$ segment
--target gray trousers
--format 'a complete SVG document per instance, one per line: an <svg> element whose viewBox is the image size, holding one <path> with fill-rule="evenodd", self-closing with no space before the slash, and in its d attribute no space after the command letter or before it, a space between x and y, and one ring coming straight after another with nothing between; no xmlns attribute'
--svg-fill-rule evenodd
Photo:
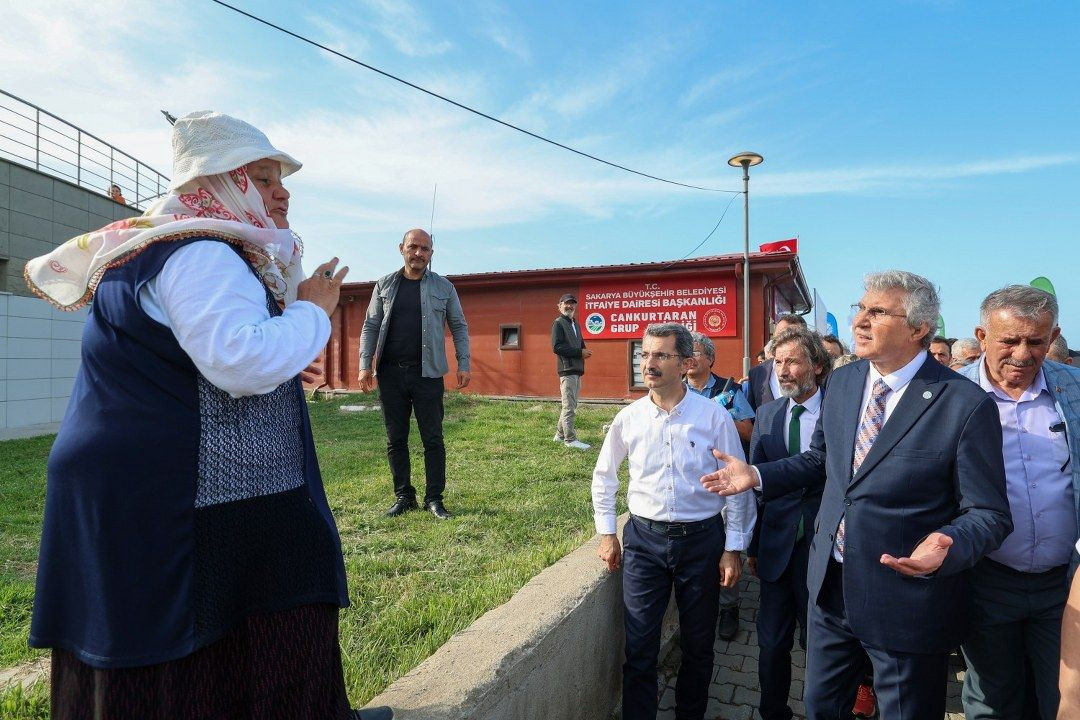
<svg viewBox="0 0 1080 720"><path fill-rule="evenodd" d="M581 375L566 375L560 377L561 401L561 410L555 437L568 443L577 440L574 423L581 381Z"/></svg>
<svg viewBox="0 0 1080 720"><path fill-rule="evenodd" d="M1014 720L1024 716L1026 665L1032 668L1039 711L1038 716L1043 720L1055 720L1060 697L1058 687L1060 636L1063 610L1067 597L1066 577L1067 565L1041 573L1024 573L983 558L972 571L972 604L969 636L962 647L967 666L962 698L967 720Z"/></svg>

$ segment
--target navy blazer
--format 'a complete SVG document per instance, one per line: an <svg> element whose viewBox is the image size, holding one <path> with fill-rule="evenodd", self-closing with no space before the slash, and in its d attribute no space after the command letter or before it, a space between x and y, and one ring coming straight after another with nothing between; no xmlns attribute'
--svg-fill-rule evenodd
<svg viewBox="0 0 1080 720"><path fill-rule="evenodd" d="M966 630L969 569L988 552L996 549L1012 529L1005 485L999 413L993 401L979 386L927 357L906 390L856 474L851 474L854 445L869 362L859 360L832 373L810 449L802 454L758 466L766 501L801 488L824 487L809 558L808 587L811 602L818 601L839 521L847 513L843 589L847 622L861 642L886 650L915 653L946 652L960 644ZM906 577L879 563L881 554L907 557L928 534L937 531L954 539L942 567L930 577Z"/></svg>
<svg viewBox="0 0 1080 720"><path fill-rule="evenodd" d="M782 496L773 496L763 504L758 515L754 536L754 552L747 553L758 557L757 574L763 580L776 583L787 567L795 544L800 515L803 519L806 534L811 534L822 496L822 486L816 485L809 487L800 487ZM785 427L788 398L779 398L759 407L750 444L750 463L756 465L789 457Z"/></svg>
<svg viewBox="0 0 1080 720"><path fill-rule="evenodd" d="M751 406L755 410L774 399L770 382L770 378L773 368L773 360L770 359L751 368L748 375L748 385L747 398Z"/></svg>

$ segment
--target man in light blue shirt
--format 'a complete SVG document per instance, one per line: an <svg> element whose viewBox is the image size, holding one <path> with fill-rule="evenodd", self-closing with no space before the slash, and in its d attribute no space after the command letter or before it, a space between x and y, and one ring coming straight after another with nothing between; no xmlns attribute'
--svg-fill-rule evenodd
<svg viewBox="0 0 1080 720"><path fill-rule="evenodd" d="M973 570L973 604L971 632L963 648L968 667L962 696L967 720L1023 717L1025 670L1034 676L1039 718L1046 720L1057 718L1059 695L1057 684L1062 611L1067 597L1067 576L1076 556L1074 548L1079 533L1076 501L1080 478L1077 468L1080 451L1075 437L1080 431L1080 371L1044 359L1051 344L1059 334L1057 301L1052 295L1028 286L1012 285L992 293L982 302L980 324L975 332L984 352L980 360L963 369L963 374L980 385L996 403L1001 421L1008 499L1014 528L997 550L989 553Z"/></svg>

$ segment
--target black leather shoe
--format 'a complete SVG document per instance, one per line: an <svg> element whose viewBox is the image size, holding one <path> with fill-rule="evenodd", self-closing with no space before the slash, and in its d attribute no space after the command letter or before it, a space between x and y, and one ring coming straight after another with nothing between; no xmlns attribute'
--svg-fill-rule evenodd
<svg viewBox="0 0 1080 720"><path fill-rule="evenodd" d="M352 710L352 714L353 720L393 720L394 714L391 708L384 706L379 706L374 708L358 709Z"/></svg>
<svg viewBox="0 0 1080 720"><path fill-rule="evenodd" d="M443 520L451 519L451 513L448 512L441 501L430 501L424 503L424 510L428 511L436 517Z"/></svg>
<svg viewBox="0 0 1080 720"><path fill-rule="evenodd" d="M396 517L401 515L410 510L419 509L415 499L403 498L398 498L396 501L385 514L386 517Z"/></svg>
<svg viewBox="0 0 1080 720"><path fill-rule="evenodd" d="M733 607L722 607L720 610L718 635L722 639L728 641L732 640L735 636L739 627L739 609L737 605Z"/></svg>

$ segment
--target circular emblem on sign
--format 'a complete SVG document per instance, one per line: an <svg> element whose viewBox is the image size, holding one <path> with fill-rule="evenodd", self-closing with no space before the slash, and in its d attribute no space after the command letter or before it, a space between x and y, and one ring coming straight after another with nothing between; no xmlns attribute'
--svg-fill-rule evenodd
<svg viewBox="0 0 1080 720"><path fill-rule="evenodd" d="M706 331L716 333L724 330L728 323L726 313L722 310L716 308L712 308L705 312L703 316L703 324Z"/></svg>
<svg viewBox="0 0 1080 720"><path fill-rule="evenodd" d="M586 330L592 334L598 334L604 330L606 323L604 317L598 313L593 313L588 316L585 324Z"/></svg>

